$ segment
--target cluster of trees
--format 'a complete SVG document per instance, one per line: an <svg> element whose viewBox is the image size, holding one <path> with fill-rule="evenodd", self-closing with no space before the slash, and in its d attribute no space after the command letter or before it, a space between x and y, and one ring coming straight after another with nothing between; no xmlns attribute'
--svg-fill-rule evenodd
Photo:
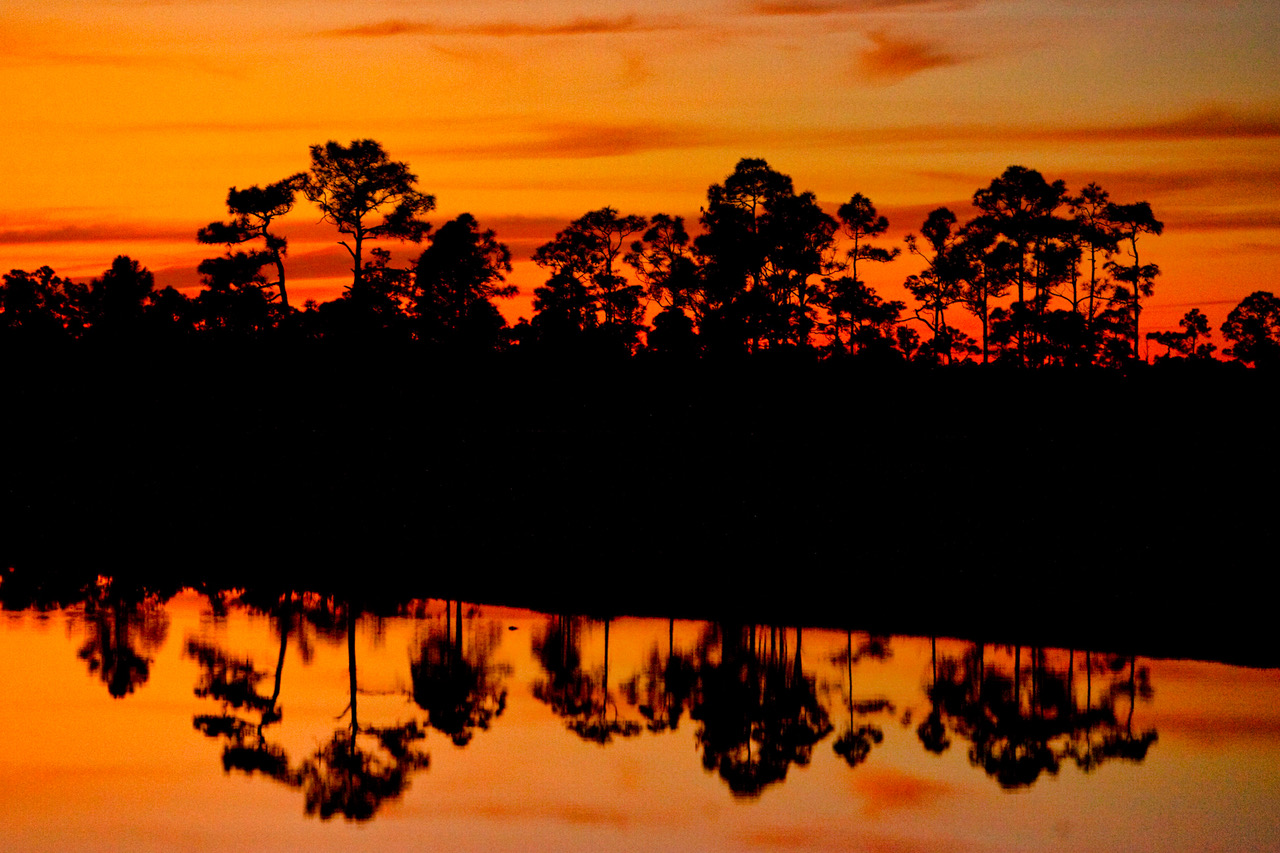
<svg viewBox="0 0 1280 853"><path fill-rule="evenodd" d="M203 337L239 340L270 337L396 342L475 351L512 349L599 354L661 353L688 357L787 350L823 357L948 363L969 360L1036 366L1122 365L1140 358L1143 300L1152 294L1160 267L1148 261L1147 239L1164 231L1147 202L1119 204L1094 182L1076 193L1030 169L1014 165L973 195L975 215L965 223L949 208L935 208L904 245L924 266L903 281L915 304L881 298L863 277L871 264L887 264L901 255L901 249L878 244L890 225L867 197L856 193L832 215L763 159L742 159L722 183L711 185L694 234L679 215L624 215L609 206L584 214L535 251L531 259L549 275L534 292L533 317L509 327L493 300L514 295L510 249L466 213L434 229L423 217L436 207L405 163L392 160L375 140L312 146L310 170L268 185L229 190L228 218L199 229L198 241L226 249L198 266L204 288L194 300L169 287L156 292L152 275L133 260L120 256L103 276L86 285L58 277L50 268L7 273L0 288L0 332L11 339ZM291 306L286 285L287 240L272 229L302 195L339 231L351 261L352 280L338 300ZM1262 290L1247 297L1221 326L1228 356L1253 366L1280 362L1280 298ZM1214 352L1206 316L1193 308L1177 330L1146 333L1168 356L1209 361ZM427 245L407 268L392 265L387 239ZM970 314L980 332L976 340L956 326L961 314Z"/></svg>

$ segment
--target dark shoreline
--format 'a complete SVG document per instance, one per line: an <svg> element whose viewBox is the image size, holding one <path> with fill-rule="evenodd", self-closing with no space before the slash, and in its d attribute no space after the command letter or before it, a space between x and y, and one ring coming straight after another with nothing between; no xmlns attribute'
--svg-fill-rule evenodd
<svg viewBox="0 0 1280 853"><path fill-rule="evenodd" d="M1248 370L1152 368L1140 372L870 369L781 359L720 363L427 360L412 351L361 352L317 349L67 354L10 364L2 438L9 449L0 555L27 578L115 574L214 587L264 583L334 590L359 597L414 595L522 605L561 612L677 616L814 625L1118 650L1274 666L1280 663L1262 578L1278 552L1275 429L1267 408L1278 396L1275 376Z"/></svg>

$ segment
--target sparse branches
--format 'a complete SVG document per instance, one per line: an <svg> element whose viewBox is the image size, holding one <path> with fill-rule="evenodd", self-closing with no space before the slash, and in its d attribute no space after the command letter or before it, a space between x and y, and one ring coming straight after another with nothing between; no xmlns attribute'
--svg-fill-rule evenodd
<svg viewBox="0 0 1280 853"><path fill-rule="evenodd" d="M937 351L951 363L953 348L949 342L959 334L946 324L945 313L947 308L963 299L962 285L967 276L968 260L958 248L959 236L955 229L956 217L952 211L944 207L930 211L921 229L921 233L928 245L923 249L914 234L908 234L905 239L909 251L926 261L926 268L920 274L908 276L903 285L922 304L915 309L915 317L931 330L935 338L946 338Z"/></svg>
<svg viewBox="0 0 1280 853"><path fill-rule="evenodd" d="M1152 294L1154 287L1154 279L1161 272L1156 264L1141 264L1138 249L1138 237L1143 234L1160 235L1163 231L1163 223L1155 219L1148 201L1125 205L1109 204L1106 213L1108 220L1114 224L1119 242L1128 244L1127 253L1132 260L1132 264L1123 264L1113 260L1106 263L1106 267L1118 284L1113 301L1128 307L1133 360L1139 359L1139 319L1141 298Z"/></svg>
<svg viewBox="0 0 1280 853"><path fill-rule="evenodd" d="M644 285L649 299L665 308L691 308L699 315L698 297L700 289L699 269L692 252L692 243L682 217L659 213L649 219L649 226L640 239L632 242L624 261L635 270L637 277Z"/></svg>
<svg viewBox="0 0 1280 853"><path fill-rule="evenodd" d="M405 163L391 160L378 142L367 139L353 141L349 147L335 141L311 146L311 167L302 185L303 192L321 211L323 220L333 223L340 233L351 236L351 243L340 241L351 257L353 264L353 289L359 287L363 273L363 245L366 240L387 238L417 243L422 241L432 226L420 218L435 208L435 197L421 192L416 188L417 178Z"/></svg>
<svg viewBox="0 0 1280 853"><path fill-rule="evenodd" d="M1179 322L1181 331L1171 330L1152 332L1147 333L1146 339L1166 346L1166 357L1176 351L1181 357L1204 359L1210 358L1216 346L1207 342L1210 333L1209 320L1197 307L1188 311ZM1198 342L1203 338L1205 343Z"/></svg>
<svg viewBox="0 0 1280 853"><path fill-rule="evenodd" d="M899 247L888 249L871 245L868 241L885 233L889 225L887 218L879 214L872 202L858 192L838 210L841 232L852 244L845 254L850 275L834 279L823 279L825 304L832 316L831 333L833 344L839 344L843 317L849 315L849 353L855 352L854 332L857 322L853 312L865 303L864 291L869 290L858 274L858 261L888 263L900 255Z"/></svg>
<svg viewBox="0 0 1280 853"><path fill-rule="evenodd" d="M1084 295L1079 294L1076 288L1078 277L1078 265L1073 271L1073 304L1078 312L1081 301L1087 305L1085 313L1088 329L1092 330L1097 313L1108 294L1109 280L1100 274L1102 266L1118 249L1118 236L1115 226L1108 217L1109 194L1095 183L1088 183L1078 195L1068 199L1069 208L1074 218L1073 236L1082 260L1087 256L1090 274L1084 284Z"/></svg>
<svg viewBox="0 0 1280 853"><path fill-rule="evenodd" d="M302 173L262 187L256 185L243 190L232 187L227 196L227 207L233 218L229 221L213 222L199 230L196 237L202 244L227 244L229 256L232 246L259 239L263 240L265 250L243 254L258 261L260 266L275 264L278 279L269 285L264 280L256 286L276 286L285 309L289 308L283 259L287 251L287 239L269 231L272 222L290 211L294 205L296 193L303 188L306 178Z"/></svg>

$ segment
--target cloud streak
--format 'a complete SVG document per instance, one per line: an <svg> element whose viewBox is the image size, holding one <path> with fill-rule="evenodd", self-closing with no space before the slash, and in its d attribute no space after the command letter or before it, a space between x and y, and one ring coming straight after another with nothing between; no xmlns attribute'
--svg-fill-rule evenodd
<svg viewBox="0 0 1280 853"><path fill-rule="evenodd" d="M514 138L459 146L444 146L422 150L430 155L470 159L512 158L517 159L579 159L630 155L653 151L703 147L729 141L728 136L700 128L658 124L551 123L530 127L523 133L517 131Z"/></svg>
<svg viewBox="0 0 1280 853"><path fill-rule="evenodd" d="M185 69L227 77L242 77L242 72L215 62L192 56L165 54L131 55L108 52L101 53L44 51L10 51L0 56L0 68L30 68L35 67L101 69L110 69L124 71L166 69Z"/></svg>
<svg viewBox="0 0 1280 853"><path fill-rule="evenodd" d="M460 25L392 19L368 24L322 31L320 35L333 38L380 38L404 36L473 36L494 38L576 36L648 32L676 29L681 27L675 23L660 24L652 22L643 22L633 14L617 17L578 17L565 22L548 24L513 21L497 21L485 23Z"/></svg>
<svg viewBox="0 0 1280 853"><path fill-rule="evenodd" d="M932 69L959 65L970 61L971 57L962 56L945 51L938 42L904 38L893 36L883 31L877 31L867 34L874 46L859 54L859 69L863 77L869 80L883 82L893 82Z"/></svg>
<svg viewBox="0 0 1280 853"><path fill-rule="evenodd" d="M50 224L32 227L0 227L0 245L14 245L154 241L195 240L195 230L188 228L180 228L170 225L135 224L120 224L85 225L77 224Z"/></svg>
<svg viewBox="0 0 1280 853"><path fill-rule="evenodd" d="M723 126L656 122L618 123L603 121L522 123L518 122L492 127L481 142L418 148L414 154L460 159L575 159L634 155L657 151L714 148L772 148L805 149L874 147L921 144L935 146L1056 144L1067 142L1078 144L1155 141L1173 142L1211 140L1280 138L1280 116L1236 114L1213 106L1181 117L1146 123L1083 126L951 125L944 124L875 128L824 128L761 130ZM1209 184L1268 179L1275 171L1262 171L1257 177L1240 170L1225 170L1221 173L1146 174L1144 184L1162 189L1192 189ZM1133 175L1134 181L1144 181L1144 176ZM1103 175L1089 179L1103 181Z"/></svg>
<svg viewBox="0 0 1280 853"><path fill-rule="evenodd" d="M1238 113L1219 107L1211 106L1185 115L1166 120L1140 123L1078 126L1028 126L972 124L947 124L878 128L817 129L797 134L797 142L802 136L811 143L846 146L918 143L981 143L985 146L1013 143L1098 143L1164 141L1170 142L1237 139L1280 139L1280 114Z"/></svg>
<svg viewBox="0 0 1280 853"><path fill-rule="evenodd" d="M746 11L751 14L773 17L794 16L813 16L880 12L908 8L916 9L927 8L942 11L952 11L973 6L972 0L953 0L947 3L936 0L757 0L746 5Z"/></svg>

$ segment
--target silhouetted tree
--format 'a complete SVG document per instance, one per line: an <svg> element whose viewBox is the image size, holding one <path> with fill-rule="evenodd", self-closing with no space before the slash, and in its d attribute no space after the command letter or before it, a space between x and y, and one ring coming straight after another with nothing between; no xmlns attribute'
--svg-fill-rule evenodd
<svg viewBox="0 0 1280 853"><path fill-rule="evenodd" d="M1017 249L1012 244L999 240L991 219L984 220L979 217L962 227L956 240L951 241L945 255L951 262L945 268L946 273L961 279L960 302L980 322L982 363L987 364L991 358L991 340L992 318L995 310L992 302L1005 296L1015 275L1013 259Z"/></svg>
<svg viewBox="0 0 1280 853"><path fill-rule="evenodd" d="M1156 264L1141 264L1138 251L1138 237L1143 234L1161 235L1164 224L1154 218L1148 202L1123 205L1110 204L1107 209L1107 217L1114 226L1120 243L1128 243L1128 252L1133 264L1122 264L1113 260L1107 262L1106 267L1117 283L1113 300L1127 307L1131 324L1131 337L1133 360L1139 360L1139 318L1141 297L1152 295L1155 277L1161 272Z"/></svg>
<svg viewBox="0 0 1280 853"><path fill-rule="evenodd" d="M99 278L93 279L89 286L87 319L94 337L118 340L138 331L142 322L145 305L154 288L154 275L130 257L121 255L115 258L110 268Z"/></svg>
<svg viewBox="0 0 1280 853"><path fill-rule="evenodd" d="M495 350L506 323L491 300L497 298L510 298L518 293L516 285L504 284L506 274L512 271L510 249L497 240L494 230L481 231L474 217L465 213L446 223L430 236L428 247L419 258L414 273L414 303L412 309L419 336L436 344L480 350Z"/></svg>
<svg viewBox="0 0 1280 853"><path fill-rule="evenodd" d="M654 316L651 329L647 337L647 352L688 358L692 358L698 354L700 346L699 336L694 329L694 321L680 307L668 306Z"/></svg>
<svg viewBox="0 0 1280 853"><path fill-rule="evenodd" d="M989 259L999 259L1005 266L999 277L1017 288L1017 303L1030 307L1029 323L1020 324L1017 329L1017 349L1019 360L1026 364L1035 362L1027 347L1035 342L1039 317L1043 313L1052 285L1070 275L1068 254L1062 253L1060 242L1071 226L1055 214L1068 200L1064 181L1047 182L1038 171L1019 166L1010 166L987 186L974 194L973 203L980 213L970 226L985 233L990 237ZM1007 244L1007 249L996 251L998 244ZM1032 292L1028 300L1028 287Z"/></svg>
<svg viewBox="0 0 1280 853"><path fill-rule="evenodd" d="M868 355L875 354L886 355L895 343L895 331L905 305L899 300L884 301L870 286L843 275L840 279L822 279L832 302L847 319L848 345L850 354ZM833 337L833 344L839 347L839 339ZM839 330L833 327L833 333Z"/></svg>
<svg viewBox="0 0 1280 853"><path fill-rule="evenodd" d="M920 274L909 276L903 285L922 305L915 309L915 317L934 333L932 347L938 357L950 364L957 344L962 342L961 334L946 323L945 310L964 298L963 283L969 276L969 257L959 248L955 213L944 207L930 212L921 228L921 233L928 245L927 250L921 248L915 234L907 234L906 241L909 251L925 261L926 267Z"/></svg>
<svg viewBox="0 0 1280 853"><path fill-rule="evenodd" d="M171 342L194 336L200 321L198 304L182 293L169 285L160 290L152 290L149 294L143 310L144 324L149 338Z"/></svg>
<svg viewBox="0 0 1280 853"><path fill-rule="evenodd" d="M588 213L572 222L551 241L540 246L533 254L532 261L552 273L546 285L536 290L535 308L539 314L546 310L558 319L552 323L567 322L573 331L592 333L611 348L616 347L630 353L634 349L642 323L641 286L631 283L620 273L619 266L631 237L645 230L648 221L643 217L634 215L622 216L610 206Z"/></svg>
<svg viewBox="0 0 1280 853"><path fill-rule="evenodd" d="M298 174L263 187L255 185L243 190L233 187L229 189L226 205L233 218L229 221L213 222L199 230L196 238L203 244L226 244L230 255L232 247L261 239L266 248L245 253L260 267L270 264L276 267L277 281L261 285L277 288L284 309L289 308L283 259L287 251L287 239L268 230L274 220L288 213L293 207L296 194L305 185L306 175Z"/></svg>
<svg viewBox="0 0 1280 853"><path fill-rule="evenodd" d="M1082 189L1079 195L1068 198L1069 209L1073 215L1074 228L1070 232L1082 262L1087 256L1089 269L1088 279L1083 282L1084 294L1078 292L1079 271L1078 266L1072 269L1073 309L1079 311L1083 303L1087 329L1092 336L1098 312L1109 298L1111 282L1099 273L1105 269L1105 263L1118 249L1119 236L1115 224L1109 217L1111 204L1109 194L1097 184L1091 182Z"/></svg>
<svg viewBox="0 0 1280 853"><path fill-rule="evenodd" d="M371 249L372 258L366 262L358 285L351 287L335 300L321 304L317 309L319 330L322 336L334 340L367 345L407 343L411 336L411 319L408 313L412 287L412 274L410 270L392 266L390 252L380 246Z"/></svg>
<svg viewBox="0 0 1280 853"><path fill-rule="evenodd" d="M31 272L16 269L3 275L0 285L0 332L6 340L21 344L48 343L64 340L78 335L82 331L84 323L80 315L86 288L82 285L59 276L50 268L46 266Z"/></svg>
<svg viewBox="0 0 1280 853"><path fill-rule="evenodd" d="M811 192L796 194L790 177L772 170L764 159L741 159L724 183L711 185L701 219L703 230L693 241L701 263L706 309L700 325L700 335L722 347L757 349L763 340L768 346L807 346L820 293L810 278L838 272L842 265L832 256L838 222L822 210Z"/></svg>
<svg viewBox="0 0 1280 853"><path fill-rule="evenodd" d="M435 196L422 193L416 188L417 178L404 162L392 161L379 143L365 138L345 146L335 141L311 146L311 166L300 186L309 200L318 206L324 219L335 225L340 233L351 236L351 243L339 241L352 258L353 290L358 290L365 272L363 249L365 241L383 238L421 242L431 226L420 218L435 208Z"/></svg>
<svg viewBox="0 0 1280 853"><path fill-rule="evenodd" d="M275 326L275 313L271 301L263 291L265 280L261 274L262 262L252 254L243 252L230 252L224 256L206 259L197 267L205 287L195 300L202 330L212 338L245 339L261 337Z"/></svg>
<svg viewBox="0 0 1280 853"><path fill-rule="evenodd" d="M1231 344L1223 353L1245 363L1260 367L1270 368L1280 365L1280 298L1267 291L1256 291L1246 297L1228 313L1226 320L1221 327L1222 334Z"/></svg>
<svg viewBox="0 0 1280 853"><path fill-rule="evenodd" d="M832 317L831 331L833 343L839 344L843 316L850 316L848 353L853 354L858 348L854 343L855 325L868 325L865 320L860 324L853 315L860 312L865 316L868 306L868 293L875 294L859 277L858 262L888 263L901 253L897 247L889 249L872 245L867 241L886 233L889 223L887 218L879 214L872 202L860 193L856 194L839 208L840 231L852 244L845 254L849 275L833 279L823 279L825 304ZM873 326L883 325L872 321Z"/></svg>
<svg viewBox="0 0 1280 853"><path fill-rule="evenodd" d="M1181 330L1170 330L1147 333L1146 338L1166 346L1166 357L1175 352L1185 358L1209 359L1217 346L1207 342L1210 332L1208 318L1197 308L1193 308L1185 314L1179 323ZM1198 343L1202 338L1206 339L1206 343Z"/></svg>
<svg viewBox="0 0 1280 853"><path fill-rule="evenodd" d="M623 261L635 270L649 300L661 307L653 322L647 341L647 351L691 358L699 349L699 340L694 328L708 309L701 269L693 251L693 244L682 217L657 214L649 220L649 226L640 239L633 242Z"/></svg>

